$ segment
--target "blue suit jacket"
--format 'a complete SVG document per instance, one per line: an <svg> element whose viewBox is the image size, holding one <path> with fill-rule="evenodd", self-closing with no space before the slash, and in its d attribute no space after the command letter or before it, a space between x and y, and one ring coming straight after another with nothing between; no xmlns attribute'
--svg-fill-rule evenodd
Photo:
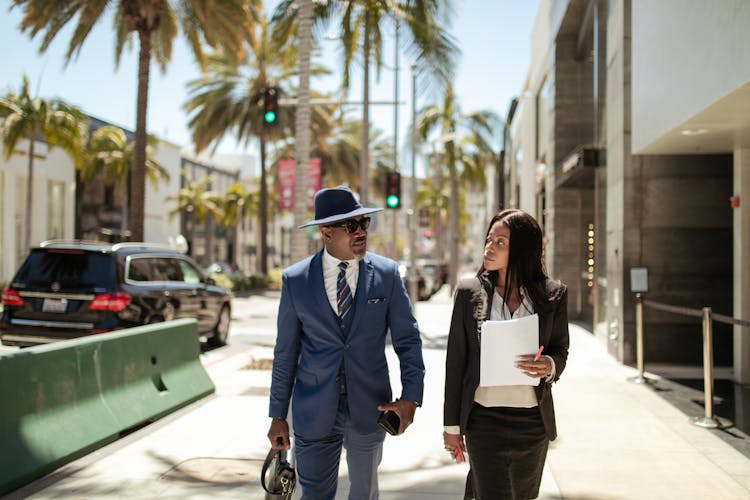
<svg viewBox="0 0 750 500"><path fill-rule="evenodd" d="M277 337L274 353L269 416L287 418L291 399L294 433L311 440L329 435L336 417L340 394L340 368L343 361L351 423L361 433L377 432L378 405L392 401L388 367L385 355L386 332L390 329L394 349L399 358L402 388L401 398L422 403L424 368L418 327L396 262L369 252L360 262L354 312L350 329L344 332L327 298L323 276L322 251L287 268L283 273Z"/></svg>

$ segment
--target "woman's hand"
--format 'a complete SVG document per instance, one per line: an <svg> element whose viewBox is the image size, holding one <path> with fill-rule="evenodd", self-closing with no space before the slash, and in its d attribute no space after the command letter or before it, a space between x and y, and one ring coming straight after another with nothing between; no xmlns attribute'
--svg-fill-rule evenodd
<svg viewBox="0 0 750 500"><path fill-rule="evenodd" d="M524 374L532 378L542 378L548 376L552 370L552 364L550 360L547 356L540 356L536 361L534 353L527 355L522 355L517 358L516 365Z"/></svg>
<svg viewBox="0 0 750 500"><path fill-rule="evenodd" d="M445 449L449 452L454 460L459 463L463 462L464 458L463 452L465 448L462 435L458 434L451 434L443 431L444 445Z"/></svg>

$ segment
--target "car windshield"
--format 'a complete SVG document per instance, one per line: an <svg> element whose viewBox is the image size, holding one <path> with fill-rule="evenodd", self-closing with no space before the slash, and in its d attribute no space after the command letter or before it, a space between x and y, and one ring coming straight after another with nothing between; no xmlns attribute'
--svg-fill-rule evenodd
<svg viewBox="0 0 750 500"><path fill-rule="evenodd" d="M31 252L16 276L14 282L25 282L27 286L49 285L57 282L62 289L72 289L113 288L115 280L115 272L113 258L107 254L93 253L82 251L69 251L53 249L39 249Z"/></svg>

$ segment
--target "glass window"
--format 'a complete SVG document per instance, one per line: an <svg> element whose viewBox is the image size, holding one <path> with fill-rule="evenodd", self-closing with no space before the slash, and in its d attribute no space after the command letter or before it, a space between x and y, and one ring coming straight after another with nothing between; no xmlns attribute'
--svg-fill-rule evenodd
<svg viewBox="0 0 750 500"><path fill-rule="evenodd" d="M127 279L133 281L145 282L148 281L154 281L149 263L150 259L142 258L131 258L129 262Z"/></svg>
<svg viewBox="0 0 750 500"><path fill-rule="evenodd" d="M182 281L182 272L180 267L174 259L166 258L156 258L152 260L155 275L158 277L157 280L162 281L173 281L177 282Z"/></svg>
<svg viewBox="0 0 750 500"><path fill-rule="evenodd" d="M179 266L174 259L162 257L131 257L128 269L128 279L133 281L150 282L182 281L182 272Z"/></svg>
<svg viewBox="0 0 750 500"><path fill-rule="evenodd" d="M65 198L64 194L65 183L58 181L48 181L47 228L47 239L60 239L64 237L64 224L65 206L64 202Z"/></svg>
<svg viewBox="0 0 750 500"><path fill-rule="evenodd" d="M40 249L31 252L29 256L19 270L14 281L26 282L27 286L37 284L48 285L53 282L58 282L63 289L70 288L78 289L113 288L115 281L115 266L111 256L104 254L65 249Z"/></svg>
<svg viewBox="0 0 750 500"><path fill-rule="evenodd" d="M184 260L179 260L179 263L182 273L185 282L191 284L197 284L201 283L201 273L192 265L188 262Z"/></svg>
<svg viewBox="0 0 750 500"><path fill-rule="evenodd" d="M550 143L552 139L551 126L552 104L552 91L553 79L549 74L543 82L537 95L536 104L536 160L543 160L547 155Z"/></svg>

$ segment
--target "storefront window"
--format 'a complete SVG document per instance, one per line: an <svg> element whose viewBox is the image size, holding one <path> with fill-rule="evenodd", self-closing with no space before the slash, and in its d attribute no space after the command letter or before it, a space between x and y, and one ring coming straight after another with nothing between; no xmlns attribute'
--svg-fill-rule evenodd
<svg viewBox="0 0 750 500"><path fill-rule="evenodd" d="M541 162L546 158L552 136L550 126L552 111L552 85L553 79L548 75L543 82L537 95L536 104L536 159Z"/></svg>
<svg viewBox="0 0 750 500"><path fill-rule="evenodd" d="M64 237L64 215L65 201L64 190L65 186L64 182L56 181L48 181L48 188L47 239L59 239Z"/></svg>

